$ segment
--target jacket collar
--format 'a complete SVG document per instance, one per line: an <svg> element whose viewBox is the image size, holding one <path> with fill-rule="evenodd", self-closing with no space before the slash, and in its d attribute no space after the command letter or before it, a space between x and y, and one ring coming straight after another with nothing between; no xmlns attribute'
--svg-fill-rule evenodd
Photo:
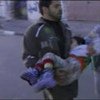
<svg viewBox="0 0 100 100"><path fill-rule="evenodd" d="M38 23L45 24L47 22L45 21L44 20L41 16L37 22ZM62 25L62 24L61 20L59 23Z"/></svg>

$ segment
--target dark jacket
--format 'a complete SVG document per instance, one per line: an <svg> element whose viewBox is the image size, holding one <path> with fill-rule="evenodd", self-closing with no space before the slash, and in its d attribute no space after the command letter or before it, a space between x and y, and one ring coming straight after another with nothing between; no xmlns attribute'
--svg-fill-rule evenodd
<svg viewBox="0 0 100 100"><path fill-rule="evenodd" d="M60 56L61 56L60 53L58 44L59 38L57 37L55 32L52 26L47 23L41 18L36 25L32 25L32 26L28 28L24 37L24 44L23 59L25 63L26 67L34 67L35 64L39 58L43 56L46 52L52 52ZM71 33L67 24L65 28L65 25L62 23L60 23L63 30L64 35L65 39L65 44L64 44L66 48L64 52L65 52L64 57L65 55L65 59L67 57L70 49L71 37Z"/></svg>

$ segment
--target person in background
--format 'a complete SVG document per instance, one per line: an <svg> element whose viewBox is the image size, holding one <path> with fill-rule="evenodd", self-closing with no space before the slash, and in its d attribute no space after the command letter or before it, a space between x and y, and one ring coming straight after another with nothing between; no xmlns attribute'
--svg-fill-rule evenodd
<svg viewBox="0 0 100 100"><path fill-rule="evenodd" d="M30 26L27 30L25 36L24 34L23 45L23 60L27 68L33 68L39 59L40 59L48 52L54 53L55 54L64 59L68 57L69 55L70 48L71 44L71 32L69 26L66 24L62 23L61 19L62 17L61 1L59 0L39 0L39 7L41 15L42 15L38 22L34 25ZM55 100L72 100L77 96L78 90L78 80L75 80L75 81L68 85L63 86L57 85L55 87L47 89L43 92L44 94L45 99L49 100L51 97ZM62 72L61 74L57 73L56 74L57 69L55 72L55 73L58 78L59 76L59 81L61 78L61 80L65 77L65 73Z"/></svg>
<svg viewBox="0 0 100 100"><path fill-rule="evenodd" d="M94 70L94 80L95 88L95 92L99 99L100 97L100 25L96 25L93 29L94 30L90 30L92 31L87 35L89 36L85 37L86 42L90 45L90 51L93 56L91 57L92 63L91 64Z"/></svg>

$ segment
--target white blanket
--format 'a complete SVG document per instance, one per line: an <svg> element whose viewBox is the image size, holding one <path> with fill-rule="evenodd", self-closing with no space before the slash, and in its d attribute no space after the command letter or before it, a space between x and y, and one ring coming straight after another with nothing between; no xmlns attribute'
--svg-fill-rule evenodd
<svg viewBox="0 0 100 100"><path fill-rule="evenodd" d="M88 52L87 47L87 45L80 45L76 47L72 50L71 50L70 54L77 55L75 56L80 56L87 57Z"/></svg>

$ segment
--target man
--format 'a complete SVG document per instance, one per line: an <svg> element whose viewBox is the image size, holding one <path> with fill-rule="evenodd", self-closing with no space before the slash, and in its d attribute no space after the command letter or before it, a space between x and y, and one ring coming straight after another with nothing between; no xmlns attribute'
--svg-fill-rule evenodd
<svg viewBox="0 0 100 100"><path fill-rule="evenodd" d="M26 67L34 67L35 64L45 53L50 52L54 53L59 56L63 58L66 58L68 56L70 48L71 40L71 33L67 24L65 28L65 25L61 22L62 12L60 0L54 1L56 0L40 0L39 2L39 6L40 12L42 16L39 21L38 21L36 25L32 25L30 28L29 27L24 37L24 48L23 59L25 63ZM73 98L77 96L77 92L78 86L77 80L75 80L72 84L63 86L58 85L53 88L51 88L45 91L44 92L45 99L52 97L53 97L54 100L73 100ZM61 73L59 74L56 73L55 77L62 80L64 78L64 74L61 70ZM51 96L49 97L48 95L47 97L48 92Z"/></svg>

